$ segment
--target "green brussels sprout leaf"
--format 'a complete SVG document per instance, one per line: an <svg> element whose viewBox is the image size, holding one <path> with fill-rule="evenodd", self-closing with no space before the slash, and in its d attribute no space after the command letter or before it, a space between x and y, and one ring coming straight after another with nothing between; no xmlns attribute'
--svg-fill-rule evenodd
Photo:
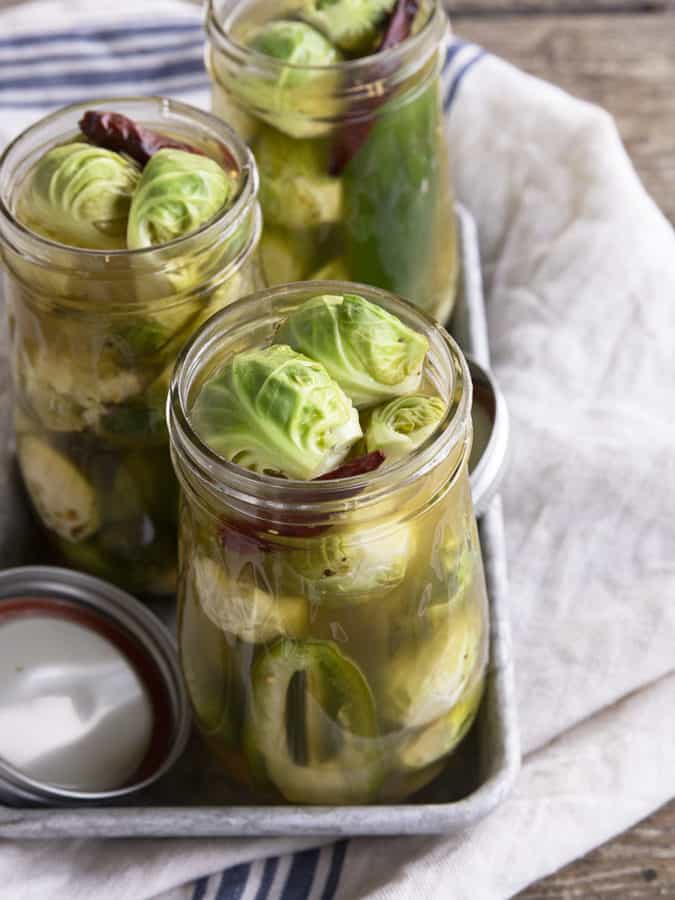
<svg viewBox="0 0 675 900"><path fill-rule="evenodd" d="M16 212L18 220L33 231L60 243L87 249L123 249L132 197L141 177L140 168L132 161L114 152L81 142L75 142L52 148L43 155L35 166L19 199Z"/></svg>
<svg viewBox="0 0 675 900"><path fill-rule="evenodd" d="M295 352L288 346L278 345L244 352L235 356L213 377L204 384L198 395L191 414L194 427L201 438L213 451L228 460L253 471L309 480L333 469L345 459L351 447L362 435L357 413L346 395L320 364Z"/></svg>
<svg viewBox="0 0 675 900"><path fill-rule="evenodd" d="M426 338L408 327L389 312L359 296L347 294L343 296L322 295L312 298L293 311L281 325L275 337L276 342L287 345L321 363L359 409L417 389L421 381L423 365L429 345Z"/></svg>
<svg viewBox="0 0 675 900"><path fill-rule="evenodd" d="M232 204L236 196L238 177L233 171L227 171L209 157L173 149L162 149L153 156L145 167L132 201L128 219L127 242L129 249L140 249L164 244L195 231Z"/></svg>
<svg viewBox="0 0 675 900"><path fill-rule="evenodd" d="M409 454L427 440L436 430L446 411L446 405L438 396L416 395L408 395L396 398L372 411L365 433L366 446L369 452L380 450L388 461L393 461Z"/></svg>

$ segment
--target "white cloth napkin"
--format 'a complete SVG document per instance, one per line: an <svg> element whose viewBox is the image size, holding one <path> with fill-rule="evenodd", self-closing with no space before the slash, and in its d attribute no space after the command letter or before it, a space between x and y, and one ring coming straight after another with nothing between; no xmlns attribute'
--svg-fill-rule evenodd
<svg viewBox="0 0 675 900"><path fill-rule="evenodd" d="M458 196L477 218L485 273L493 361L510 406L513 430L512 464L504 492L521 727L526 760L514 792L494 814L461 838L358 839L300 853L312 840L154 840L6 842L0 846L0 899L5 900L135 900L156 896L202 900L409 900L502 900L634 823L675 794L675 362L675 235L638 182L609 116L469 45L456 44L444 76L449 130ZM0 138L5 139L52 104L113 90L166 92L207 106L204 78L197 65L199 10L170 0L140 3L116 0L114 12L93 2L64 0L5 11L0 18ZM88 72L88 62L72 60L84 40L99 71L126 73L95 85L74 77L64 84L53 72ZM38 32L70 34L44 45L18 38ZM109 29L153 26L166 30L110 37ZM30 83L39 71L52 72L49 85ZM170 24L195 25L189 36Z"/></svg>

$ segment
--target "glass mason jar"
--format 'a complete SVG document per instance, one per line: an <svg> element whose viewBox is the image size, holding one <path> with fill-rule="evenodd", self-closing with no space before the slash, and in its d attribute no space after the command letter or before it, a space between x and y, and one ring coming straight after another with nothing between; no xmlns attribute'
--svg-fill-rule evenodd
<svg viewBox="0 0 675 900"><path fill-rule="evenodd" d="M421 0L428 16L422 29L397 47L372 56L319 67L291 65L245 48L244 41L252 26L283 14L292 16L301 4L296 0L287 0L281 5L271 0L209 0L206 59L213 86L212 110L239 131L254 151L259 168L264 226L262 254L268 285L310 278L334 278L370 284L402 295L440 322L446 321L452 309L458 274L457 243L440 82L440 74L448 33L448 20L439 0Z"/></svg>
<svg viewBox="0 0 675 900"><path fill-rule="evenodd" d="M448 334L416 309L385 292L359 286L359 293L426 335L431 345L424 376L449 405L441 429L409 456L361 477L308 482L257 475L221 459L202 442L191 426L191 409L200 387L232 354L269 343L280 320L310 296L342 293L351 286L336 282L313 282L267 290L237 303L208 322L181 353L173 378L167 410L173 462L181 485L179 556L179 642L182 666L199 730L231 778L259 800L330 804L385 802L404 799L436 776L470 727L480 704L487 662L489 630L484 576L467 472L471 441L471 384L466 362Z"/></svg>
<svg viewBox="0 0 675 900"><path fill-rule="evenodd" d="M190 334L215 311L262 285L257 248L262 223L257 198L257 171L251 154L235 133L216 118L185 105L160 98L112 99L64 108L29 128L7 147L0 161L0 238L8 319L18 461L31 502L65 561L137 592L164 593L175 590L176 562L177 486L170 461L164 409L174 359ZM149 249L105 251L80 249L50 241L24 227L16 218L17 195L31 166L51 146L74 138L82 112L91 108L111 109L198 146L217 159L229 152L241 172L239 196L232 208L195 232L170 243Z"/></svg>

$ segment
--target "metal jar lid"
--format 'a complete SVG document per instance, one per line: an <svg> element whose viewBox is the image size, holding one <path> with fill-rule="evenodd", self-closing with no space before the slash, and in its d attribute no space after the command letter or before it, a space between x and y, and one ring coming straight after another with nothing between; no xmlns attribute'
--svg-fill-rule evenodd
<svg viewBox="0 0 675 900"><path fill-rule="evenodd" d="M507 467L509 440L509 416L505 398L492 373L467 356L473 387L472 421L474 434L472 450L469 463L471 490L476 516L483 514L498 491Z"/></svg>
<svg viewBox="0 0 675 900"><path fill-rule="evenodd" d="M61 568L34 566L0 571L0 800L14 805L99 803L123 797L145 788L166 772L181 755L190 733L190 711L173 641L166 628L149 609L126 593L97 578Z"/></svg>

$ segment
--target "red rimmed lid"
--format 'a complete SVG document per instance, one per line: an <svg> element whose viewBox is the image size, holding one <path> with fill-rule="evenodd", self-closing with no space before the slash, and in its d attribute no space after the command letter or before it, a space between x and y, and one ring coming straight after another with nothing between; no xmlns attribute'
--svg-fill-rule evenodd
<svg viewBox="0 0 675 900"><path fill-rule="evenodd" d="M42 801L105 800L141 789L165 771L182 750L189 731L189 716L173 644L161 623L138 602L104 582L70 571L37 567L0 573L0 789L6 794L18 787L17 795Z"/></svg>

